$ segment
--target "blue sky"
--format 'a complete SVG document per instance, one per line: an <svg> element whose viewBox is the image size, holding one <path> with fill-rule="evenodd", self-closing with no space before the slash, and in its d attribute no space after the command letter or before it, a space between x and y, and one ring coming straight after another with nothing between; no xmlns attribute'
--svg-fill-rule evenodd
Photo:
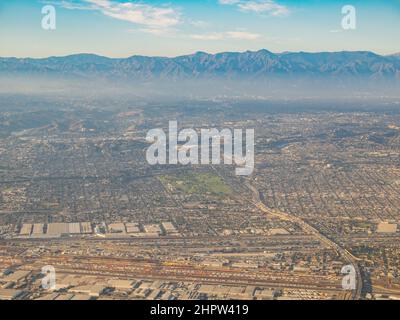
<svg viewBox="0 0 400 320"><path fill-rule="evenodd" d="M211 52L256 50L265 48L274 52L291 51L311 51L368 50L383 54L400 53L400 0L203 0L159 0L155 1L145 0L138 1L128 0L14 0L0 2L0 56L35 57L59 56L77 53L93 53L114 57L125 57L137 54L146 55L173 56L202 51ZM56 11L56 30L49 31L41 28L42 17L41 8L47 4L55 5ZM342 7L349 4L356 8L357 26L355 30L345 30L341 28Z"/></svg>

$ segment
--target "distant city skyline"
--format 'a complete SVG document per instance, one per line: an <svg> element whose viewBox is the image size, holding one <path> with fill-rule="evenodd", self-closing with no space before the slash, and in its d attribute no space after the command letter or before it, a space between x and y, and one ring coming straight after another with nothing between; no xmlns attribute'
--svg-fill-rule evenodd
<svg viewBox="0 0 400 320"><path fill-rule="evenodd" d="M83 53L90 53L112 57L126 57L134 55L165 56L172 57L202 51L210 53L266 49L273 52L296 51L318 52L323 51L371 51L384 55L400 52L399 38L400 22L400 1L354 0L350 1L330 0L326 1L308 0L226 0L187 1L180 0L158 1L98 0L67 0L57 1L35 0L17 0L10 2L1 2L0 7L0 57L31 57L35 58ZM341 8L346 5L353 5L356 9L357 25L355 30L344 30L341 25L343 16ZM41 9L46 5L53 5L56 9L56 30L44 30L41 25L43 15Z"/></svg>

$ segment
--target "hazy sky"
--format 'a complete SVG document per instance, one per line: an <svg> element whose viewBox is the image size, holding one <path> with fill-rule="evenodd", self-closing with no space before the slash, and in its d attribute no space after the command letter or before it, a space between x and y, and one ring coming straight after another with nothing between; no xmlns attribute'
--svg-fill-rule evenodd
<svg viewBox="0 0 400 320"><path fill-rule="evenodd" d="M125 57L137 54L146 55L173 56L201 51L211 52L256 50L264 48L274 52L291 51L313 51L369 50L383 54L400 52L400 0L196 0L137 1L121 0L65 0L61 1L29 0L0 1L0 57L41 57L65 55L77 53L93 53L114 57ZM342 6L351 4L356 8L357 25L355 30L345 30L341 28ZM56 9L56 30L44 30L41 25L42 17L41 8L47 4L52 4Z"/></svg>

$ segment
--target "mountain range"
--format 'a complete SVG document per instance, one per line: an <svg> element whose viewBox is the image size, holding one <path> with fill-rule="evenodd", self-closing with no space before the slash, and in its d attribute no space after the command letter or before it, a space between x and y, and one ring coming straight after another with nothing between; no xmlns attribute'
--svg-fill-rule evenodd
<svg viewBox="0 0 400 320"><path fill-rule="evenodd" d="M379 79L400 80L400 54L384 56L367 51L354 51L310 53L304 52L295 52L273 53L264 49L257 51L235 52L226 52L215 54L210 54L203 52L171 58L163 57L134 56L127 58L109 58L92 54L79 54L62 57L52 57L39 59L27 58L0 58L0 75L34 75L66 77L115 79L136 81L167 80L207 79L213 78L234 79L249 79L294 78L303 77L316 79L320 78L337 79L345 78L370 79L374 80Z"/></svg>

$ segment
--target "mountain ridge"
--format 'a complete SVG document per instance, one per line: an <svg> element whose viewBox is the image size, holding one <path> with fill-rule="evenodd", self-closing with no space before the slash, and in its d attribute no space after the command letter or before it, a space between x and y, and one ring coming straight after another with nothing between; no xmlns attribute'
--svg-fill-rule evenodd
<svg viewBox="0 0 400 320"><path fill-rule="evenodd" d="M267 49L263 48L258 50L232 51L223 51L215 53L211 53L204 51L196 51L192 53L173 56L172 57L157 55L147 55L135 54L125 57L107 57L109 56L94 53L86 52L75 53L66 55L56 55L37 58L30 57L26 57L0 56L0 59L18 59L22 60L25 59L42 60L52 58L65 58L77 56L90 56L110 59L113 60L119 60L128 59L134 57L164 58L171 59L188 56L205 54L206 55L233 54L256 53L266 52L277 55L285 55L289 53L308 54L318 54L327 53L331 54L344 53L370 53L382 57L399 56L400 52L396 52L391 54L381 55L372 51L366 50L358 50L350 51L352 50L330 51L294 51L272 52Z"/></svg>
<svg viewBox="0 0 400 320"><path fill-rule="evenodd" d="M308 52L290 52L274 53L265 49L255 51L210 53L199 51L192 54L172 57L133 55L127 58L114 58L88 53L82 53L64 56L54 56L46 58L0 58L0 75L9 74L66 76L84 78L98 77L102 78L132 80L163 80L167 79L178 80L215 78L234 79L268 79L276 77L288 77L337 78L346 77L364 79L393 79L400 80L400 60L397 55L383 56L370 51Z"/></svg>

